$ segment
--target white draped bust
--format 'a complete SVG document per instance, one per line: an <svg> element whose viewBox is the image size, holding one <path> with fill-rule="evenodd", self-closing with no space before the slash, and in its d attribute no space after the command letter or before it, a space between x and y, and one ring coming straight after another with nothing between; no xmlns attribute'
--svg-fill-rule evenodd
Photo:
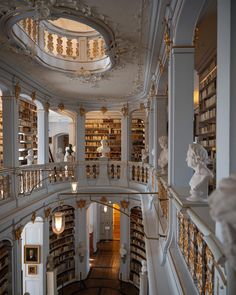
<svg viewBox="0 0 236 295"><path fill-rule="evenodd" d="M229 177L221 180L219 184L217 189L211 194L209 198L210 212L211 215L214 220L220 222L221 226L221 230L223 238L223 250L226 257L228 261L232 268L236 271L236 174L234 174Z"/></svg>
<svg viewBox="0 0 236 295"><path fill-rule="evenodd" d="M161 173L164 174L168 173L167 172L168 162L168 137L166 136L163 136L159 137L159 143L162 149L162 150L158 159L158 164L161 168L162 169Z"/></svg>
<svg viewBox="0 0 236 295"><path fill-rule="evenodd" d="M213 177L213 175L211 171L207 168L208 158L208 154L205 148L200 145L201 144L194 143L189 145L189 149L188 149L186 161L188 166L194 170L194 174L190 180L189 184L191 189L190 191L190 195L187 199L191 201L202 201L207 199L208 195L208 186L209 178Z"/></svg>
<svg viewBox="0 0 236 295"><path fill-rule="evenodd" d="M27 165L32 165L34 160L34 154L33 149L29 149L28 152L27 156L25 157L27 160Z"/></svg>
<svg viewBox="0 0 236 295"><path fill-rule="evenodd" d="M64 155L62 150L63 149L59 147L57 150L56 155L55 159L56 157L56 162L63 162L64 160Z"/></svg>
<svg viewBox="0 0 236 295"><path fill-rule="evenodd" d="M101 155L102 153L101 158L103 158L107 157L107 155L110 151L110 147L108 145L108 141L106 139L102 139L104 140L101 140L101 146L97 148L97 152L101 153Z"/></svg>

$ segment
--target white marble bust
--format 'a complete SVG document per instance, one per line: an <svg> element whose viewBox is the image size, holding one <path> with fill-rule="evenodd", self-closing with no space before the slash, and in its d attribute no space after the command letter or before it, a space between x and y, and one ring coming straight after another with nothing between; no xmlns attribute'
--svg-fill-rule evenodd
<svg viewBox="0 0 236 295"><path fill-rule="evenodd" d="M142 262L142 265L141 270L142 274L146 274L147 272L147 262L144 260L142 260L141 264Z"/></svg>
<svg viewBox="0 0 236 295"><path fill-rule="evenodd" d="M208 158L208 154L205 148L200 145L201 144L194 143L189 145L189 149L188 149L186 161L187 161L187 165L194 170L194 174L190 180L189 184L191 189L190 191L190 195L187 199L190 201L203 201L207 199L208 195L208 186L209 178L213 177L213 175L211 171L207 168Z"/></svg>
<svg viewBox="0 0 236 295"><path fill-rule="evenodd" d="M148 161L148 151L146 149L142 149L142 161L143 163L147 163Z"/></svg>
<svg viewBox="0 0 236 295"><path fill-rule="evenodd" d="M29 149L28 152L27 156L25 157L27 160L27 165L32 165L34 160L34 154L33 149Z"/></svg>
<svg viewBox="0 0 236 295"><path fill-rule="evenodd" d="M166 136L162 136L160 137L159 138L159 143L162 149L162 150L158 159L158 164L161 168L161 172L162 174L166 174L167 173L168 161L168 137Z"/></svg>
<svg viewBox="0 0 236 295"><path fill-rule="evenodd" d="M229 177L221 180L217 189L211 194L209 198L210 212L211 215L214 220L220 222L221 226L221 230L223 239L223 250L226 257L228 261L232 268L236 271L236 174L234 174Z"/></svg>
<svg viewBox="0 0 236 295"><path fill-rule="evenodd" d="M64 160L64 155L62 151L62 148L59 147L57 150L55 160L56 158L56 162L63 162Z"/></svg>
<svg viewBox="0 0 236 295"><path fill-rule="evenodd" d="M101 140L101 146L97 148L97 152L101 153L101 155L102 153L101 158L103 158L107 157L107 155L110 151L110 147L108 145L108 141L106 139L102 139L104 140Z"/></svg>
<svg viewBox="0 0 236 295"><path fill-rule="evenodd" d="M127 254L127 249L126 251L124 243L122 243L119 251L120 255L121 258L124 259L125 259L125 258Z"/></svg>

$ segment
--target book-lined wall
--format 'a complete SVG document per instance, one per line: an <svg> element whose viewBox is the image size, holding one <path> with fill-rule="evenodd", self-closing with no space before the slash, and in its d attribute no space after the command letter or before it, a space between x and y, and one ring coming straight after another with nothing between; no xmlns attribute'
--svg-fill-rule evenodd
<svg viewBox="0 0 236 295"><path fill-rule="evenodd" d="M2 114L2 99L0 96L0 166L3 166L3 129Z"/></svg>
<svg viewBox="0 0 236 295"><path fill-rule="evenodd" d="M198 125L198 129L197 133L198 141L208 152L209 158L209 167L215 175L216 165L216 88L217 90L216 79L217 73L216 58L214 58L203 71L199 73L199 106ZM208 189L213 190L215 187L215 180L212 180Z"/></svg>
<svg viewBox="0 0 236 295"><path fill-rule="evenodd" d="M20 99L19 102L19 125L18 129L19 151L19 164L22 165L26 165L27 163L26 157L29 149L33 149L34 159L34 160L33 164L37 164L37 108L35 104L33 102L27 101Z"/></svg>
<svg viewBox="0 0 236 295"><path fill-rule="evenodd" d="M3 240L4 241L0 241L0 295L11 295L12 293L12 256L11 245L9 241Z"/></svg>
<svg viewBox="0 0 236 295"><path fill-rule="evenodd" d="M141 119L133 118L131 122L131 138L132 146L131 157L131 161L140 162L142 159L142 149L145 149L145 130L144 121Z"/></svg>
<svg viewBox="0 0 236 295"><path fill-rule="evenodd" d="M100 118L96 119L92 118L86 118L85 125L85 160L97 160L101 154L97 152L97 148L101 146L100 141L105 138L108 142L110 149L109 157L111 160L120 161L121 159L121 119Z"/></svg>
<svg viewBox="0 0 236 295"><path fill-rule="evenodd" d="M51 231L52 225L52 220L50 220L50 245L49 249L50 253L54 256L54 265L57 270L57 287L59 287L66 283L67 283L75 279L75 258L74 260L75 252L75 240L74 233L75 235L74 208L67 205L63 205L56 209L56 211L64 212L65 218L65 228L64 232L59 235L54 234L52 230Z"/></svg>
<svg viewBox="0 0 236 295"><path fill-rule="evenodd" d="M143 223L142 214L141 208L137 206L131 209L130 226L130 280L138 287L139 287L140 281L140 274L142 266L142 261L146 259L145 240Z"/></svg>

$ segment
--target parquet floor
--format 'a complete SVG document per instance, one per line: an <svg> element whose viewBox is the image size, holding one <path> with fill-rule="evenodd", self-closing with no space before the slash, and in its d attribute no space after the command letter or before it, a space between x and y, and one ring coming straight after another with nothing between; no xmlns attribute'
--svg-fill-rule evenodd
<svg viewBox="0 0 236 295"><path fill-rule="evenodd" d="M96 254L91 257L91 269L88 278L81 284L77 282L69 285L63 288L59 293L59 295L121 295L119 294L127 295L138 295L139 293L138 289L131 284L119 281L119 247L120 241L110 241L108 242L100 242L98 245L98 250Z"/></svg>

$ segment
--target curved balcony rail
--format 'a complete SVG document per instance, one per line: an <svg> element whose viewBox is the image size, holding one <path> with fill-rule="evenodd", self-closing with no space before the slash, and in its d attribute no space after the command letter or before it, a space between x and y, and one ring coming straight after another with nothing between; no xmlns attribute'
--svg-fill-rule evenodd
<svg viewBox="0 0 236 295"><path fill-rule="evenodd" d="M167 239L163 241L163 265L168 261L174 262L178 261L182 263L182 268L176 269L176 273L181 272L180 281L180 286L189 286L189 282L185 282L186 279L183 273L188 272L187 278L190 274L193 290L193 294L218 294L219 289L222 289L222 294L226 294L227 280L224 268L224 257L221 244L216 239L214 233L214 226L212 226L209 216L209 209L207 203L200 203L196 204L186 201L185 193L181 194L173 188L168 185L165 177L158 177L158 197L156 209L160 226L163 232L167 233Z"/></svg>
<svg viewBox="0 0 236 295"><path fill-rule="evenodd" d="M13 26L13 32L16 40L27 48L35 58L49 66L56 67L59 69L66 70L75 71L79 74L87 76L93 72L97 73L109 69L111 65L109 56L106 53L106 44L101 34L94 30L94 33L87 36L85 34L73 33L69 31L60 30L45 21L39 22L29 18L25 18Z"/></svg>

